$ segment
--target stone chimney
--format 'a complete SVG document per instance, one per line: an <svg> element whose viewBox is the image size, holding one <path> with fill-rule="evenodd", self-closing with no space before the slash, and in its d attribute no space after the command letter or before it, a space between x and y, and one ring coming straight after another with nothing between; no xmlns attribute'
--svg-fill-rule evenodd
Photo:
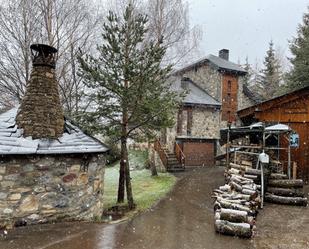
<svg viewBox="0 0 309 249"><path fill-rule="evenodd" d="M187 77L182 77L181 82L181 88L184 90L188 90L189 88L189 83L190 79Z"/></svg>
<svg viewBox="0 0 309 249"><path fill-rule="evenodd" d="M37 139L44 138L55 139L61 136L64 130L64 117L58 89L58 84L55 73L55 57L58 49L42 44L33 44L31 47L33 67L29 81L26 86L26 91L17 114L16 120L18 127L24 129L24 136L32 136L32 138Z"/></svg>
<svg viewBox="0 0 309 249"><path fill-rule="evenodd" d="M226 60L229 60L229 50L227 49L221 49L219 52L219 57Z"/></svg>

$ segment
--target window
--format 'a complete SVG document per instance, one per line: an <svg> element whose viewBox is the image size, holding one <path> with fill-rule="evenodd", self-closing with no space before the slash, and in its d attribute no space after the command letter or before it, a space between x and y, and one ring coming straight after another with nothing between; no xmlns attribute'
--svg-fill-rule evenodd
<svg viewBox="0 0 309 249"><path fill-rule="evenodd" d="M177 135L182 135L182 109L180 109L178 113L177 122Z"/></svg>
<svg viewBox="0 0 309 249"><path fill-rule="evenodd" d="M192 109L188 109L187 114L187 136L191 136L192 135L191 130L192 132L192 124L193 120Z"/></svg>
<svg viewBox="0 0 309 249"><path fill-rule="evenodd" d="M231 92L232 87L232 83L229 79L228 81L228 92Z"/></svg>

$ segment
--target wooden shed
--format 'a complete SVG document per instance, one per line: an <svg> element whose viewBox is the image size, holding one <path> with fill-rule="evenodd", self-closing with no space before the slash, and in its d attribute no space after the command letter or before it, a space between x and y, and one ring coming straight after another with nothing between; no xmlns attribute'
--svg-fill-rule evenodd
<svg viewBox="0 0 309 249"><path fill-rule="evenodd" d="M238 111L238 116L244 124L248 125L254 122L259 121L270 123L283 123L289 125L299 136L299 146L291 149L291 160L297 163L298 167L298 176L307 181L309 180L309 87L304 88L300 89L289 93L263 102L245 109Z"/></svg>

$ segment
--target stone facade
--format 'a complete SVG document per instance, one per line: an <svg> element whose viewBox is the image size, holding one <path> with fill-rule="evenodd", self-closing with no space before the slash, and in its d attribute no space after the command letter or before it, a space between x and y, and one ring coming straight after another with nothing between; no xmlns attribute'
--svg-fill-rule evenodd
<svg viewBox="0 0 309 249"><path fill-rule="evenodd" d="M181 121L180 121L178 117L178 122L181 122L181 130L177 133L176 129L174 127L175 133L174 140L175 142L175 136L196 138L219 139L220 137L219 130L218 128L220 124L220 110L215 108L207 107L192 107L191 135L190 133L189 135L187 130L188 124L188 120L187 116L188 110L184 109L182 110Z"/></svg>
<svg viewBox="0 0 309 249"><path fill-rule="evenodd" d="M245 95L243 89L243 85L245 84L244 80L245 81L244 77L239 77L238 84L239 84L238 95L239 100L238 103L238 110L244 109L251 106L255 105L255 102L254 102Z"/></svg>
<svg viewBox="0 0 309 249"><path fill-rule="evenodd" d="M55 74L55 69L47 66L34 66L32 71L30 80L27 84L26 92L21 104L16 120L19 128L23 128L24 132L24 136L32 136L34 139L39 138L57 138L62 135L64 127L64 121L62 107L58 91L58 83Z"/></svg>
<svg viewBox="0 0 309 249"><path fill-rule="evenodd" d="M198 67L190 70L187 70L180 75L183 77L187 77L189 78L202 88L208 92L212 97L221 102L221 91L222 91L221 87L222 75L215 69L208 65L204 64L204 65Z"/></svg>
<svg viewBox="0 0 309 249"><path fill-rule="evenodd" d="M55 221L60 220L90 220L101 216L103 207L103 183L105 159L103 155L85 154L75 154L75 155L39 156L28 156L24 155L16 156L3 156L0 160L0 227L8 227L17 226L20 224L31 224Z"/></svg>
<svg viewBox="0 0 309 249"><path fill-rule="evenodd" d="M192 137L200 137L210 139L219 139L220 137L219 129L218 129L220 122L220 110L219 110L212 108L194 108L193 110L192 133Z"/></svg>

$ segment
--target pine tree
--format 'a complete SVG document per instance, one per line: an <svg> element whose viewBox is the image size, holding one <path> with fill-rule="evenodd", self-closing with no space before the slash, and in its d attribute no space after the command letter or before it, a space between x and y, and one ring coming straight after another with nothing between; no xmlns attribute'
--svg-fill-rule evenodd
<svg viewBox="0 0 309 249"><path fill-rule="evenodd" d="M264 68L261 73L261 84L263 85L265 92L265 97L267 98L273 98L276 92L279 87L281 79L281 67L279 62L277 58L276 58L273 41L270 41L269 46L269 48L266 54L264 61Z"/></svg>
<svg viewBox="0 0 309 249"><path fill-rule="evenodd" d="M297 32L297 37L293 39L290 45L290 50L293 56L290 60L293 67L291 71L288 76L288 88L290 91L304 87L309 85L309 13L305 13L303 17L303 23L299 25ZM308 9L309 12L309 6Z"/></svg>
<svg viewBox="0 0 309 249"><path fill-rule="evenodd" d="M126 188L129 209L135 208L130 178L127 143L128 139L142 136L149 138L154 132L166 127L171 127L174 121L173 114L181 100L182 94L171 91L170 85L166 83L166 79L171 70L171 66L163 67L161 62L166 50L157 42L151 41L146 43L145 39L147 32L147 17L136 13L131 5L128 5L121 17L110 11L107 20L103 27L103 44L97 47L98 56L94 57L90 55L80 58L81 68L81 74L87 85L93 89L92 97L96 100L97 105L95 109L83 117L89 130L119 139L121 143L121 152L119 184L118 189L118 203L124 202L124 193Z"/></svg>
<svg viewBox="0 0 309 249"><path fill-rule="evenodd" d="M251 65L250 64L248 59L248 55L246 58L246 61L243 67L245 69L247 73L244 77L244 83L247 87L248 86L250 85L250 81L253 74Z"/></svg>

